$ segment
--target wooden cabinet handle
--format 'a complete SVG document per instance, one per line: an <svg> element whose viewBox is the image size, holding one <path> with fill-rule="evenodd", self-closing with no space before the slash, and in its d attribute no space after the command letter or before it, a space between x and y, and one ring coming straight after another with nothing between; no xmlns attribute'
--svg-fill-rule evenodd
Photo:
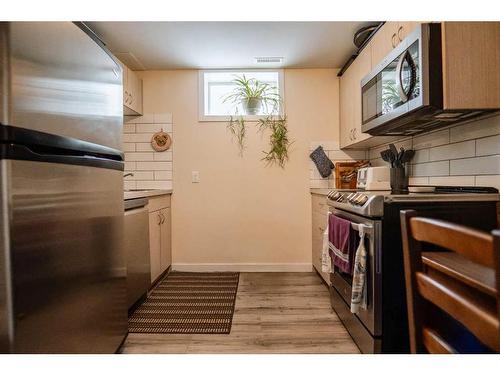
<svg viewBox="0 0 500 375"><path fill-rule="evenodd" d="M398 28L397 35L400 42L403 40L402 36L403 26L401 26Z"/></svg>
<svg viewBox="0 0 500 375"><path fill-rule="evenodd" d="M162 220L161 224L165 224L164 223L166 219L163 213L161 213Z"/></svg>
<svg viewBox="0 0 500 375"><path fill-rule="evenodd" d="M130 93L129 95L130 101L129 101L131 105L133 102L133 97Z"/></svg>
<svg viewBox="0 0 500 375"><path fill-rule="evenodd" d="M396 33L394 33L391 38L391 43L393 48L395 48L397 44L396 37L397 39L397 37Z"/></svg>
<svg viewBox="0 0 500 375"><path fill-rule="evenodd" d="M161 225L161 216L159 212L158 214L158 220L157 225Z"/></svg>

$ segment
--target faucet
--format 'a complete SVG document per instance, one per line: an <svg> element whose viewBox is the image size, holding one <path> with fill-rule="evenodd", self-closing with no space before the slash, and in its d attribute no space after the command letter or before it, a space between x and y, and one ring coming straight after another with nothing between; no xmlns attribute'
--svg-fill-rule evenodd
<svg viewBox="0 0 500 375"><path fill-rule="evenodd" d="M124 178L130 176L134 176L134 173L128 172L129 173L125 173L123 176Z"/></svg>

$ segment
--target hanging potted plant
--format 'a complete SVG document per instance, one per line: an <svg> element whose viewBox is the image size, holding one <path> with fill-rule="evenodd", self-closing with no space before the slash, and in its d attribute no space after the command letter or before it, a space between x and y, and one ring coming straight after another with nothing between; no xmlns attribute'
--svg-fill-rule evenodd
<svg viewBox="0 0 500 375"><path fill-rule="evenodd" d="M231 94L224 99L224 102L230 101L236 106L235 114L231 116L228 124L228 128L231 133L237 140L240 153L242 155L244 148L244 144L246 132L246 122L244 116L245 115L259 115L264 108L265 117L261 118L257 120L260 132L270 131L269 147L269 151L264 151L265 156L261 159L265 161L269 164L276 164L283 168L288 160L289 149L292 142L288 135L287 120L286 115L282 115L279 110L283 103L281 97L274 86L261 82L254 78L247 79L244 75L233 79L236 87ZM244 113L244 115L238 113L238 107L241 103Z"/></svg>
<svg viewBox="0 0 500 375"><path fill-rule="evenodd" d="M230 102L237 106L241 104L242 107L246 115L258 115L261 111L263 106L266 113L268 113L269 108L277 108L280 98L275 87L254 78L247 79L244 74L240 77L238 76L232 81L235 83L236 87L233 92L224 99L224 102Z"/></svg>

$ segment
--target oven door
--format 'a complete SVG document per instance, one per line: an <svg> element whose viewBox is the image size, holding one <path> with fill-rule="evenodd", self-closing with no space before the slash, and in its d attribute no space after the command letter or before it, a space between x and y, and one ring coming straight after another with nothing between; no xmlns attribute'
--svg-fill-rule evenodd
<svg viewBox="0 0 500 375"><path fill-rule="evenodd" d="M382 308L381 304L382 302L382 279L381 268L382 264L381 253L381 241L382 227L381 220L373 220L330 207L331 212L335 215L357 224L365 225L365 247L368 253L367 264L367 309L360 309L356 315L362 323L370 332L374 336L380 336L382 332L381 316ZM342 273L335 267L334 271L331 277L332 285L341 296L349 307L351 303L352 287L352 276Z"/></svg>

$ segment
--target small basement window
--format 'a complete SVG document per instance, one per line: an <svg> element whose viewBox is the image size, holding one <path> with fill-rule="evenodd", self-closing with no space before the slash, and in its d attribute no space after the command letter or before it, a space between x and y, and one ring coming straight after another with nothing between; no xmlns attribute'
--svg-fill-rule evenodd
<svg viewBox="0 0 500 375"><path fill-rule="evenodd" d="M230 116L235 114L242 115L248 120L255 120L271 113L277 113L282 110L281 106L267 105L261 105L259 110L254 114L248 114L246 110L241 103L234 103L228 96L232 94L237 87L235 79L244 77L252 83L256 81L268 85L268 92L272 94L277 94L283 98L283 70L260 70L204 70L199 72L199 121L224 121L228 120Z"/></svg>

